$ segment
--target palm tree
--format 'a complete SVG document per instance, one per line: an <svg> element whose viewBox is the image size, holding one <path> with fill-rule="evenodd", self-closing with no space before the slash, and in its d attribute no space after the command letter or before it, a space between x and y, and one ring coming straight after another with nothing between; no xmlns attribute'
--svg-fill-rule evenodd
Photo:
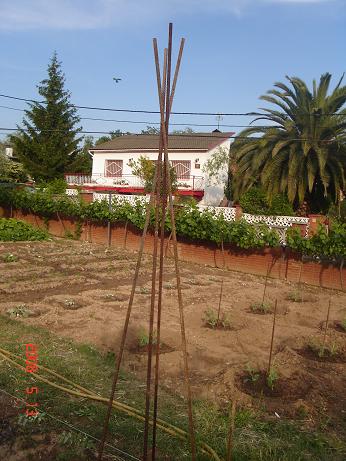
<svg viewBox="0 0 346 461"><path fill-rule="evenodd" d="M237 152L237 173L234 186L235 198L239 196L253 185L260 183L271 200L275 194L282 193L286 194L290 202L298 206L305 201L322 209L327 200L338 202L342 191L346 191L346 109L342 109L346 101L346 86L341 86L343 76L331 94L328 94L331 78L331 73L322 74L318 87L314 79L312 94L302 79L286 77L292 86L292 89L283 83L275 83L275 88L267 93L262 99L279 107L273 109L263 108L264 114L253 121L264 120L271 126L249 127L240 134L241 138L234 145ZM263 136L255 138L251 136L258 133Z"/></svg>

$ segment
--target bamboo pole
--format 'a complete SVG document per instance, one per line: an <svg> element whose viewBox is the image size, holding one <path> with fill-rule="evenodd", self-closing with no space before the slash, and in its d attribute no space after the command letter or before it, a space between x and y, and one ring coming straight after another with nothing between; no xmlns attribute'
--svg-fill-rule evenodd
<svg viewBox="0 0 346 461"><path fill-rule="evenodd" d="M327 314L326 322L325 327L324 333L323 344L322 349L324 353L324 351L326 342L328 327L330 315L331 305L331 297L330 297L328 305Z"/></svg>
<svg viewBox="0 0 346 461"><path fill-rule="evenodd" d="M274 313L273 318L273 322L271 340L270 351L268 365L267 374L268 376L271 370L272 358L273 347L275 330L276 319L277 309L277 298L275 301Z"/></svg>
<svg viewBox="0 0 346 461"><path fill-rule="evenodd" d="M232 453L234 434L235 423L236 407L236 400L237 399L233 398L231 406L230 413L229 422L230 420L229 428L227 444L227 448L226 461L232 461Z"/></svg>

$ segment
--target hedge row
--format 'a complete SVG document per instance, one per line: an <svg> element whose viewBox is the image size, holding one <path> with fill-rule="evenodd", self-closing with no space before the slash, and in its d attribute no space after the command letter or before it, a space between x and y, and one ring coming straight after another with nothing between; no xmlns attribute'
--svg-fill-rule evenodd
<svg viewBox="0 0 346 461"><path fill-rule="evenodd" d="M76 219L80 221L88 220L95 222L129 222L139 229L143 229L145 218L142 201L137 200L134 205L124 201L113 200L111 212L107 200L87 203L77 198L64 195L55 196L45 192L30 192L23 190L2 191L0 198L0 205L8 208L11 207L36 214L48 218L57 216ZM242 249L252 248L275 247L279 246L279 238L276 232L269 229L265 224L252 225L242 220L230 222L225 220L222 215L216 215L208 210L200 211L195 205L177 206L176 215L176 229L178 235L194 240L201 240L213 242L219 245L230 243ZM328 232L322 227L318 230L317 234L308 239L302 237L298 229L289 229L287 237L287 243L290 248L300 253L317 257L344 258L346 254L346 224L334 224ZM165 226L167 231L171 231L171 224L169 216L166 217ZM151 227L154 222L154 210L151 210Z"/></svg>

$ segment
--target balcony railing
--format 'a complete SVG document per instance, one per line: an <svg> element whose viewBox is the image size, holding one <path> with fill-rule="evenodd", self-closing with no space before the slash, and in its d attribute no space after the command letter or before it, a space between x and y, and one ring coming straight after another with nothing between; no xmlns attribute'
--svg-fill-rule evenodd
<svg viewBox="0 0 346 461"><path fill-rule="evenodd" d="M107 186L117 188L144 188L145 185L143 180L137 176L133 175L124 175L112 177L101 175L103 174L96 174L88 175L76 173L65 174L65 180L70 185L82 185ZM205 183L203 176L190 176L189 178L179 179L177 181L178 185L178 189L184 190L203 191Z"/></svg>

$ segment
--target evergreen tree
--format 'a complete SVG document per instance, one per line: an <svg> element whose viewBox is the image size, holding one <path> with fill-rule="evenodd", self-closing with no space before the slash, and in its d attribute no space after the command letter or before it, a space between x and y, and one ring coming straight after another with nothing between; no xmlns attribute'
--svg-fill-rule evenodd
<svg viewBox="0 0 346 461"><path fill-rule="evenodd" d="M78 154L78 144L80 140L77 135L81 128L76 127L80 120L77 114L77 110L70 104L70 94L65 88L65 77L61 69L61 65L55 52L48 67L48 77L37 86L39 94L43 97L43 102L29 103L29 109L25 111L26 116L23 121L24 129L18 128L20 136L13 136L12 140L16 148L17 154L24 166L34 179L48 181L55 178L61 178L69 169Z"/></svg>

